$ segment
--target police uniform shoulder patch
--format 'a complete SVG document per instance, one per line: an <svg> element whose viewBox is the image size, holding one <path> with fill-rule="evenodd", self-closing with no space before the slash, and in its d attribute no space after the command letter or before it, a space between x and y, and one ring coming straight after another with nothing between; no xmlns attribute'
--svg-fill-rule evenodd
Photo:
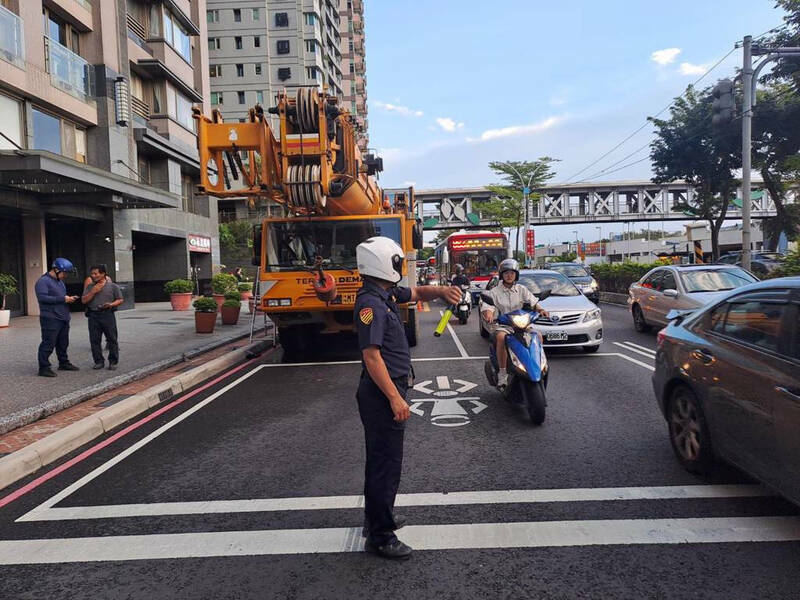
<svg viewBox="0 0 800 600"><path fill-rule="evenodd" d="M360 310L359 313L359 319L363 324L368 325L372 323L373 317L373 309L368 307Z"/></svg>

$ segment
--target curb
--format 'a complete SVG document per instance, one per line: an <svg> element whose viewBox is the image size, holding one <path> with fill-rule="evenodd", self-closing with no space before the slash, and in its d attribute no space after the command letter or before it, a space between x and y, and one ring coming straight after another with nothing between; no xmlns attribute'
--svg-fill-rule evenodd
<svg viewBox="0 0 800 600"><path fill-rule="evenodd" d="M68 426L7 456L0 458L0 490L62 457L90 441L108 432L119 425L184 391L265 349L269 342L260 341L251 345L235 350L179 375L173 377Z"/></svg>
<svg viewBox="0 0 800 600"><path fill-rule="evenodd" d="M628 295L619 293L608 292L604 292L600 291L600 301L605 302L610 304L623 305L627 305L628 299Z"/></svg>
<svg viewBox="0 0 800 600"><path fill-rule="evenodd" d="M0 435L34 422L40 419L61 411L96 396L168 368L174 365L238 340L249 337L249 331L242 334L220 340L194 348L182 353L160 361L146 365L128 373L123 374L74 392L51 399L31 407L0 417Z"/></svg>

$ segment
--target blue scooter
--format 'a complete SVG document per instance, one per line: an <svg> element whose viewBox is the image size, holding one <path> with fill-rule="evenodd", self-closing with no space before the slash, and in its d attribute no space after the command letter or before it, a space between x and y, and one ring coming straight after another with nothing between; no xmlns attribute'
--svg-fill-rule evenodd
<svg viewBox="0 0 800 600"><path fill-rule="evenodd" d="M507 358L508 383L503 393L506 399L513 403L526 406L532 423L538 426L544 422L547 403L545 393L548 377L548 364L540 337L530 326L541 316L527 304L521 309L502 315L498 318L498 324L511 327L514 331L505 337ZM487 379L492 386L497 386L499 366L495 344L491 344L489 360L485 362L484 368ZM494 306L492 298L484 293L481 297L482 303ZM539 296L539 301L543 300L550 295L551 290L543 290Z"/></svg>

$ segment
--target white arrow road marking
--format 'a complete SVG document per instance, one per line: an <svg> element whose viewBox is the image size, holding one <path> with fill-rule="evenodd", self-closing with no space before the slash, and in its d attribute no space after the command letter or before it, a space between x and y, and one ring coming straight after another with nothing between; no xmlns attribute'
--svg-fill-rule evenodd
<svg viewBox="0 0 800 600"><path fill-rule="evenodd" d="M450 385L449 380L447 376L436 376L436 383L438 388L441 389L450 389Z"/></svg>
<svg viewBox="0 0 800 600"><path fill-rule="evenodd" d="M454 383L461 384L462 387L458 388L458 393L463 393L477 387L477 384L469 382L464 380L458 379L453 379Z"/></svg>
<svg viewBox="0 0 800 600"><path fill-rule="evenodd" d="M788 516L771 517L694 518L493 523L407 526L403 530L402 539L416 550L557 547L604 545L773 542L800 541L800 518ZM357 537L360 528L344 528L249 531L116 536L81 538L0 541L0 564L10 565L216 557L337 553L360 551L364 542Z"/></svg>
<svg viewBox="0 0 800 600"><path fill-rule="evenodd" d="M472 400L473 408L472 407L473 414L478 414L488 407L487 406L487 405L483 403L478 400Z"/></svg>

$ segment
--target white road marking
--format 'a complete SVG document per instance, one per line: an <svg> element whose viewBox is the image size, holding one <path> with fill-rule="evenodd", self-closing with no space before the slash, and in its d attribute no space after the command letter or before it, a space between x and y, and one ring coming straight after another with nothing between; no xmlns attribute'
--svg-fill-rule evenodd
<svg viewBox="0 0 800 600"><path fill-rule="evenodd" d="M447 328L451 335L460 353L462 358L469 358L469 356L455 332L449 322ZM441 316L443 316L444 312L439 310Z"/></svg>
<svg viewBox="0 0 800 600"><path fill-rule="evenodd" d="M627 340L624 343L629 346L631 346L647 352L653 355L654 357L656 354L656 350L639 345L631 341Z"/></svg>
<svg viewBox="0 0 800 600"><path fill-rule="evenodd" d="M395 506L446 506L521 503L542 503L608 501L760 497L773 495L761 485L691 485L683 486L549 489L527 490L459 491L444 493L423 493L397 494ZM343 509L363 507L363 495L346 496L333 496L211 501L110 505L79 507L65 507L37 508L17 519L18 522L145 517L178 515Z"/></svg>
<svg viewBox="0 0 800 600"><path fill-rule="evenodd" d="M628 356L622 353L614 353L618 356L628 361L638 365L651 371L655 371L655 367Z"/></svg>
<svg viewBox="0 0 800 600"><path fill-rule="evenodd" d="M628 351L653 359L656 355L648 352L645 352L629 346L625 344L614 341L613 344L618 346Z"/></svg>
<svg viewBox="0 0 800 600"><path fill-rule="evenodd" d="M800 540L800 518L788 516L770 517L694 518L611 520L460 524L405 526L401 539L417 550L433 550L556 547L610 545L784 542ZM343 528L191 533L0 541L0 564L11 565L217 557L357 552L364 547L357 527Z"/></svg>
<svg viewBox="0 0 800 600"><path fill-rule="evenodd" d="M449 378L446 376L438 376L434 379L436 379L437 387L441 389L445 389L449 390L450 388Z"/></svg>

